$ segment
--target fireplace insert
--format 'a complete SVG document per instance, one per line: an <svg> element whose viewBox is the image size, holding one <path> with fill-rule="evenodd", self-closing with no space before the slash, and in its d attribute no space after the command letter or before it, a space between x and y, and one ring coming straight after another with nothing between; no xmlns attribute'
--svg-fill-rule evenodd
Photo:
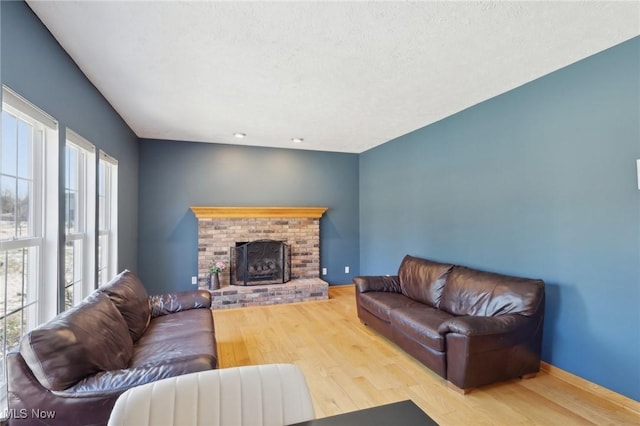
<svg viewBox="0 0 640 426"><path fill-rule="evenodd" d="M282 241L272 240L258 240L249 242L237 242L235 247L231 247L230 276L232 285L242 285L246 286L284 283L290 281L290 249L288 245Z"/></svg>

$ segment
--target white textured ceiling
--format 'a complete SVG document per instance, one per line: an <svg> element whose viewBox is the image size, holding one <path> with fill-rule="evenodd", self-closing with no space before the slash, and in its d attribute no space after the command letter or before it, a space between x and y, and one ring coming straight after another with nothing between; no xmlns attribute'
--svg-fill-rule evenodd
<svg viewBox="0 0 640 426"><path fill-rule="evenodd" d="M640 2L214 2L127 2L31 1L27 2L67 52L139 137L358 153L436 121L631 38L640 34ZM246 132L246 139L234 139L233 132ZM291 143L293 137L305 138L303 143Z"/></svg>

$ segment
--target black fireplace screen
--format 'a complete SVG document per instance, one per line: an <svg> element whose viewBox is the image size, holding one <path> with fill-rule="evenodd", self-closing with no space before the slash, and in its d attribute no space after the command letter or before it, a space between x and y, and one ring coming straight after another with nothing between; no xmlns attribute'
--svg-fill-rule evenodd
<svg viewBox="0 0 640 426"><path fill-rule="evenodd" d="M231 262L230 275L232 285L246 285L244 286L284 283L290 281L290 250L288 245L281 241L271 240L256 240L258 241L236 243L236 247L231 247Z"/></svg>

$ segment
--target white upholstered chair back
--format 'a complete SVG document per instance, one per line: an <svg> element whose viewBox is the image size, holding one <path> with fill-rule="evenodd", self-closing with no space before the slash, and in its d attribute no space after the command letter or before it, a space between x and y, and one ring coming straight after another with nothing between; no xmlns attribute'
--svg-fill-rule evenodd
<svg viewBox="0 0 640 426"><path fill-rule="evenodd" d="M144 426L177 425L197 426L202 425L265 426L286 425L314 419L315 415L309 391L303 374L297 366L290 364L267 364L269 365L247 366L212 370L169 378L129 389L118 398L112 412L108 425Z"/></svg>

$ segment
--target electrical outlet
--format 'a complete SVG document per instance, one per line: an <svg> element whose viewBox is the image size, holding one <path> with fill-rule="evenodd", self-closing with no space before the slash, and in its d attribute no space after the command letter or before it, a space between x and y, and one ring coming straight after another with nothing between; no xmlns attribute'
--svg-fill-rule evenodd
<svg viewBox="0 0 640 426"><path fill-rule="evenodd" d="M350 267L349 266L345 266L345 274L348 274L350 270Z"/></svg>
<svg viewBox="0 0 640 426"><path fill-rule="evenodd" d="M327 275L327 268L322 268L322 275L325 276Z"/></svg>
<svg viewBox="0 0 640 426"><path fill-rule="evenodd" d="M198 276L192 276L191 283L192 285L196 285L198 284L197 277Z"/></svg>

